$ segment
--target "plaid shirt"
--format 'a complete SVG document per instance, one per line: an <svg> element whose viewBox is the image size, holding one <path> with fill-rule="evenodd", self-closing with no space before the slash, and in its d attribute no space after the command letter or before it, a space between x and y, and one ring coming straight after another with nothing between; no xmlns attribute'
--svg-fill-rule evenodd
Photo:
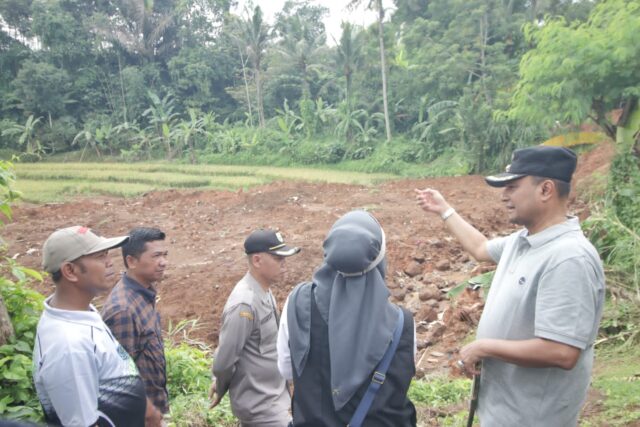
<svg viewBox="0 0 640 427"><path fill-rule="evenodd" d="M103 318L115 337L126 350L134 360L144 382L147 396L150 400L161 412L165 413L169 411L166 383L166 365L162 335L160 315L155 309L156 291L152 288L147 289L123 273L122 279L115 286L106 300L102 310Z"/></svg>

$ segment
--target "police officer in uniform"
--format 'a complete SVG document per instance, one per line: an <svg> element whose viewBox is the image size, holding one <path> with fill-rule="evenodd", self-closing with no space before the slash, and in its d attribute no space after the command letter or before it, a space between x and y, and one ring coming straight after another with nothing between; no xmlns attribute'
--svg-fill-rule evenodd
<svg viewBox="0 0 640 427"><path fill-rule="evenodd" d="M286 427L290 420L290 397L285 381L278 370L276 344L280 316L270 288L280 280L285 270L285 259L298 253L300 248L287 246L280 233L270 230L256 230L248 236L244 244L249 266L248 272L237 284L231 293L224 308L218 347L214 356L213 373L214 378L210 393L213 408L219 403L225 393L229 391L233 414L240 420L241 427Z"/></svg>

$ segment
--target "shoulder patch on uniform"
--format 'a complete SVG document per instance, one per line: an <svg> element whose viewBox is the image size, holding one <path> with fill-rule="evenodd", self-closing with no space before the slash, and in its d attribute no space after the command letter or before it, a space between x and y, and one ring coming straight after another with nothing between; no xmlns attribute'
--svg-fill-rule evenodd
<svg viewBox="0 0 640 427"><path fill-rule="evenodd" d="M248 311L240 311L239 314L240 317L246 318L249 320L253 320L254 318L252 313Z"/></svg>

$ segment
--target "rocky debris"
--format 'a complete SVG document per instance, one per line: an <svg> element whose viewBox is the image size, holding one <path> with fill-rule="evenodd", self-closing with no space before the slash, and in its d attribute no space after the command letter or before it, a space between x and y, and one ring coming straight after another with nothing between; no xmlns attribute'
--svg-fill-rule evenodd
<svg viewBox="0 0 640 427"><path fill-rule="evenodd" d="M414 260L410 261L407 265L406 264L403 270L407 276L412 277L414 277L422 273L423 269L423 268L422 264Z"/></svg>
<svg viewBox="0 0 640 427"><path fill-rule="evenodd" d="M435 268L440 271L447 271L451 269L451 265L449 261L445 259L440 261L435 264Z"/></svg>
<svg viewBox="0 0 640 427"><path fill-rule="evenodd" d="M475 326L478 324L482 308L482 304L478 303L471 306L457 308L454 313L454 317L461 321L469 323Z"/></svg>
<svg viewBox="0 0 640 427"><path fill-rule="evenodd" d="M417 348L418 350L422 350L426 348L432 344L430 341L426 340L423 339L423 340L418 339L416 343L417 344Z"/></svg>
<svg viewBox="0 0 640 427"><path fill-rule="evenodd" d="M441 240L437 239L432 239L428 241L429 245L433 248L442 248L446 245Z"/></svg>
<svg viewBox="0 0 640 427"><path fill-rule="evenodd" d="M431 323L426 339L433 342L434 342L443 335L447 328L444 322L438 321Z"/></svg>
<svg viewBox="0 0 640 427"><path fill-rule="evenodd" d="M418 263L423 263L426 261L426 257L425 254L420 252L415 251L411 254L411 258Z"/></svg>
<svg viewBox="0 0 640 427"><path fill-rule="evenodd" d="M406 296L406 290L402 288L397 288L395 289L391 289L390 291L391 295L395 300L400 301L404 301L404 300Z"/></svg>
<svg viewBox="0 0 640 427"><path fill-rule="evenodd" d="M421 334L428 332L428 323L423 321L417 321L416 319L416 333Z"/></svg>
<svg viewBox="0 0 640 427"><path fill-rule="evenodd" d="M436 283L436 284L438 288L442 290L443 289L449 288L456 285L456 283L454 282L449 282L445 280L441 280Z"/></svg>
<svg viewBox="0 0 640 427"><path fill-rule="evenodd" d="M425 306L421 308L417 315L418 319L422 321L428 322L432 322L438 319L438 312L435 308L431 306L425 305Z"/></svg>
<svg viewBox="0 0 640 427"><path fill-rule="evenodd" d="M423 302L423 305L435 308L437 309L439 305L439 301L436 299L430 299Z"/></svg>
<svg viewBox="0 0 640 427"><path fill-rule="evenodd" d="M451 304L447 301L445 300L438 302L438 308L437 308L440 313L444 313L447 309L449 309Z"/></svg>
<svg viewBox="0 0 640 427"><path fill-rule="evenodd" d="M423 289L419 294L419 298L421 301L436 300L440 300L444 298L443 294L439 288L435 284L430 284Z"/></svg>

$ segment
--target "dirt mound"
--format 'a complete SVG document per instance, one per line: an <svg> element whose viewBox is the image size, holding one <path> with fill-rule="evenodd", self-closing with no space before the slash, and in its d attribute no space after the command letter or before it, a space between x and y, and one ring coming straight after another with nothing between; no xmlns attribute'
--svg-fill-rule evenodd
<svg viewBox="0 0 640 427"><path fill-rule="evenodd" d="M615 147L613 143L609 141L605 141L600 143L592 150L580 156L575 174L574 175L574 181L577 187L583 186L585 180L587 181L591 181L594 175L599 175L604 176L608 174L610 165L615 153Z"/></svg>
<svg viewBox="0 0 640 427"><path fill-rule="evenodd" d="M301 254L287 260L287 278L273 291L280 306L296 283L310 279L313 271L322 262L322 241L330 226L344 213L359 208L372 212L385 228L388 244L388 282L393 300L415 313L421 373L448 367L463 338L477 325L483 304L480 292L467 290L456 301L450 301L446 293L452 286L487 269L473 261L445 230L439 218L425 214L416 206L413 189L428 187L439 189L463 216L489 237L507 234L514 229L507 222L500 200L500 191L487 186L481 176L464 177L398 181L372 186L278 182L239 192L175 190L149 193L137 198L124 199L105 197L78 200L64 204L22 205L15 208L15 221L7 226L3 233L9 244L9 254L27 266L39 268L42 242L54 229L76 224L88 225L105 235L121 235L136 225L156 226L168 235L170 264L165 278L159 287L159 307L165 328L184 319L198 319L199 328L190 335L215 346L218 337L222 308L232 288L246 271L246 262L242 247L243 240L251 230L262 227L280 228L288 242L303 247ZM37 287L46 295L52 291L48 282ZM118 250L112 254L117 267L123 269ZM590 157L581 167L593 161Z"/></svg>

